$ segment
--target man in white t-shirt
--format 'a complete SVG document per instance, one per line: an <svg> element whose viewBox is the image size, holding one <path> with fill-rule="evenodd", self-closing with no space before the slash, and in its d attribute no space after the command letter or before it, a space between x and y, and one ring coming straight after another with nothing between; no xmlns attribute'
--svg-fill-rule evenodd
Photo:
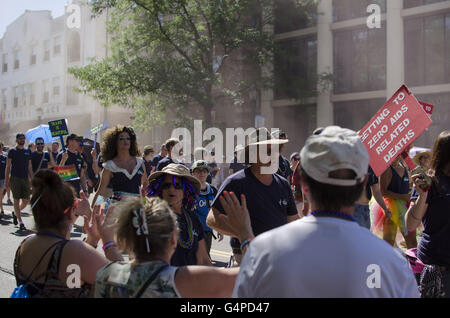
<svg viewBox="0 0 450 318"><path fill-rule="evenodd" d="M357 297L420 297L415 278L405 259L388 244L374 235L367 229L358 225L353 218L354 204L361 194L365 184L369 161L369 156L364 146L355 132L335 126L325 128L322 134L310 136L301 152L301 188L312 208L310 213L304 218L261 234L249 244L241 264L240 272L235 284L233 297L257 298L272 297L342 298ZM246 208L242 206L241 215L245 214Z"/></svg>

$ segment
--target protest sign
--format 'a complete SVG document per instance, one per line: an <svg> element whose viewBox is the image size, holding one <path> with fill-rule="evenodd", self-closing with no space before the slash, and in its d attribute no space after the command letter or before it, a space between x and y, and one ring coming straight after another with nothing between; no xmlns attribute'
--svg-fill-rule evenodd
<svg viewBox="0 0 450 318"><path fill-rule="evenodd" d="M90 129L85 132L85 138L87 138L93 135L94 135L94 146L93 144L94 150L96 146L98 133L99 133L107 129L109 125L109 123L107 119L106 121Z"/></svg>
<svg viewBox="0 0 450 318"><path fill-rule="evenodd" d="M431 118L434 108L434 106L430 104L422 102L419 101L419 102L423 108L424 110L430 118Z"/></svg>
<svg viewBox="0 0 450 318"><path fill-rule="evenodd" d="M49 127L52 137L60 137L60 139L63 151L65 152L65 147L63 137L64 136L69 134L69 131L67 125L67 120L65 119L59 119L61 120L57 120L48 122Z"/></svg>
<svg viewBox="0 0 450 318"><path fill-rule="evenodd" d="M419 137L432 123L425 110L404 84L372 118L360 131L359 136L369 152L370 160L370 164L376 175L379 176L388 168L391 163L409 147L411 143Z"/></svg>
<svg viewBox="0 0 450 318"><path fill-rule="evenodd" d="M58 174L63 181L73 181L78 180L80 179L77 173L76 169L74 165L69 165L71 166L60 166L54 167L54 171Z"/></svg>

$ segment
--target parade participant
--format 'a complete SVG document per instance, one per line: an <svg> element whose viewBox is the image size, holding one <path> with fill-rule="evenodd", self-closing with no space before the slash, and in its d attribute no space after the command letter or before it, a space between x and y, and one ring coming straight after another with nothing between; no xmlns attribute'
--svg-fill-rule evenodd
<svg viewBox="0 0 450 318"><path fill-rule="evenodd" d="M51 156L49 152L44 152L44 139L40 137L38 137L35 141L37 150L31 154L31 161L32 165L33 175L37 173L38 170L52 168L56 166L56 162L53 160L53 156Z"/></svg>
<svg viewBox="0 0 450 318"><path fill-rule="evenodd" d="M72 181L66 181L73 187L76 193L78 197L81 190L87 193L86 189L82 188L82 184L84 188L86 184L85 179L87 166L85 161L80 154L81 144L83 137L72 134L66 137L66 144L67 152L60 152L57 157L57 164L60 166L74 166L76 170L79 179Z"/></svg>
<svg viewBox="0 0 450 318"><path fill-rule="evenodd" d="M259 128L247 137L247 145L244 150L245 162L251 166L228 177L219 189L219 193L216 197L207 218L206 224L213 229L225 235L231 235L230 245L233 251L233 255L230 261L230 266L235 266L239 264L242 257L241 244L236 237L238 235L224 225L218 217L224 211L218 198L223 191L234 192L238 198L241 194L245 194L247 200L253 232L257 235L274 228L298 219L299 218L291 189L288 182L277 174L267 174L262 172L263 168L269 168L271 165L271 152L276 150L272 147L289 142L286 140L274 139L266 128ZM267 145L268 163L263 163L260 156L260 145ZM251 157L257 161L256 163L250 162ZM273 154L278 157L278 153Z"/></svg>
<svg viewBox="0 0 450 318"><path fill-rule="evenodd" d="M362 193L369 162L369 155L358 135L350 130L332 126L324 129L321 135L313 135L308 138L301 152L301 181L302 191L310 202L312 212L306 217L264 233L251 240L251 236L244 242L247 247L233 293L233 297L254 298L286 297L303 298L352 298L379 297L394 298L419 296L417 285L414 277L407 264L406 260L387 244L356 223L353 218L354 203ZM237 215L245 216L250 200L246 195L246 202L242 199ZM382 273L375 282L370 278L373 273L372 267L376 267Z"/></svg>
<svg viewBox="0 0 450 318"><path fill-rule="evenodd" d="M2 150L0 154L0 211L0 219L4 217L5 216L3 208L3 201L5 186L5 172L7 161L7 155L5 155ZM3 149L3 142L0 141L0 149Z"/></svg>
<svg viewBox="0 0 450 318"><path fill-rule="evenodd" d="M22 220L21 212L27 205L29 201L30 191L30 182L32 174L31 155L30 149L24 149L25 139L25 135L22 133L18 133L16 137L17 146L9 150L7 163L5 171L5 185L6 189L11 189L14 201L14 212L12 213L14 226L20 223L19 228L21 230L27 230ZM20 200L22 200L22 204L20 204Z"/></svg>
<svg viewBox="0 0 450 318"><path fill-rule="evenodd" d="M210 171L210 168L207 162L203 160L198 160L193 163L192 170L192 175L200 181L200 189L199 198L196 203L196 207L195 212L200 220L202 224L204 230L206 249L209 256L212 242L212 239L214 235L213 230L206 225L206 220L207 216L215 197L217 194L217 189L206 181L208 175ZM224 238L219 232L219 242Z"/></svg>
<svg viewBox="0 0 450 318"><path fill-rule="evenodd" d="M289 160L282 155L283 147L284 149L284 144L281 144L279 148L279 168L277 173L283 177L287 180L289 180L292 176L293 172L290 168L290 164ZM288 138L286 133L278 130L271 134L276 139L287 140Z"/></svg>
<svg viewBox="0 0 450 318"><path fill-rule="evenodd" d="M450 131L444 131L437 138L434 145L431 166L431 172L432 182L430 188L421 174L416 174L412 176L415 188L418 193L418 200L413 200L406 214L406 223L408 231L414 231L422 222L424 227L422 235L417 251L417 256L422 263L426 265L424 270L426 275L422 274L421 281L422 285L420 289L423 297L443 297L450 298L450 219L449 215L450 199Z"/></svg>
<svg viewBox="0 0 450 318"><path fill-rule="evenodd" d="M209 173L211 176L211 181L208 183L212 184L216 184L216 177L218 173L220 170L217 163L216 164L215 156L215 152L216 151L212 150L209 155L205 161L207 161L207 163L210 169L209 168Z"/></svg>
<svg viewBox="0 0 450 318"><path fill-rule="evenodd" d="M98 272L95 288L95 297L104 298L171 298L182 297L189 298L200 297L204 298L219 297L231 297L238 269L222 269L208 266L197 266L193 265L178 267L169 264L178 242L177 216L170 208L167 202L156 197L147 199L145 204L141 203L139 199L131 199L120 202L116 208L120 213L117 232L117 243L124 252L130 252L137 257L131 262L116 262L107 265Z"/></svg>
<svg viewBox="0 0 450 318"><path fill-rule="evenodd" d="M12 201L11 200L11 193L10 189L6 189L6 186L3 192L3 197L6 193L7 195L7 205L13 205ZM2 150L2 154L6 156L7 158L10 147L8 146L4 146Z"/></svg>
<svg viewBox="0 0 450 318"><path fill-rule="evenodd" d="M94 141L87 139L83 139L82 144L82 148L81 155L87 166L86 171L87 193L88 196L96 190L100 181L99 179L98 160L97 151L100 148L98 142L96 145L97 149L93 149Z"/></svg>
<svg viewBox="0 0 450 318"><path fill-rule="evenodd" d="M172 158L175 153L178 149L174 149L177 144L179 144L179 140L175 138L171 138L171 139L166 140L165 147L167 151L167 156L160 160L157 165L155 171L161 171L163 168L172 163L179 163L173 159Z"/></svg>
<svg viewBox="0 0 450 318"><path fill-rule="evenodd" d="M232 161L229 166L230 172L230 174L233 174L237 172L246 168L246 166L245 164L240 162L238 158L238 153L240 153L245 148L241 145L237 145L235 148L234 155L234 157Z"/></svg>
<svg viewBox="0 0 450 318"><path fill-rule="evenodd" d="M152 146L147 145L147 146L144 147L144 151L143 155L144 163L146 170L147 176L150 176L153 171L154 171L155 167L152 166L152 159L154 155L154 151Z"/></svg>
<svg viewBox="0 0 450 318"><path fill-rule="evenodd" d="M33 142L31 142L28 146L28 148L30 151L32 153L36 151L36 144Z"/></svg>
<svg viewBox="0 0 450 318"><path fill-rule="evenodd" d="M177 247L171 259L170 264L174 266L193 265L204 265L213 266L207 252L205 243L203 227L200 220L194 212L196 202L200 189L200 184L199 180L190 175L189 169L181 164L170 164L161 171L158 171L152 174L149 179L149 185L147 189L147 196L152 197L157 196L167 201L171 209L175 212L180 232Z"/></svg>
<svg viewBox="0 0 450 318"><path fill-rule="evenodd" d="M130 196L135 197L141 195L141 186L147 187L147 175L145 171L144 159L140 155L139 149L134 131L130 128L118 125L113 128L108 129L105 133L101 149L103 164L104 169L101 174L100 184L92 203L93 207L99 194L104 195L109 183L112 187L113 195L110 199L110 203L114 203L121 200L124 197Z"/></svg>
<svg viewBox="0 0 450 318"><path fill-rule="evenodd" d="M57 141L53 141L55 142L52 142L51 151L51 153L55 162L57 162L57 157L59 153L58 148L59 150L59 143Z"/></svg>
<svg viewBox="0 0 450 318"><path fill-rule="evenodd" d="M297 164L300 160L300 154L297 152L295 152L291 154L290 159L290 167L291 171L294 171ZM291 178L292 180L292 175Z"/></svg>
<svg viewBox="0 0 450 318"><path fill-rule="evenodd" d="M27 237L18 247L14 261L14 272L18 286L25 288L29 298L63 298L88 297L93 295L91 286L94 284L97 271L110 261L124 260L118 250L113 248L105 249L106 258L95 249L100 238L105 242L112 241L111 236L105 235L101 236L97 229L97 221L103 226L110 226L111 222L106 224L98 205L92 212L86 197L82 194L83 200L77 200L73 188L68 184L63 182L57 174L50 170L41 170L36 173L32 180L33 192L31 200L33 214L37 232ZM70 239L71 228L78 215L84 215L88 236L85 242ZM69 270L74 263L79 267L81 285L78 289L67 285L68 277L74 270Z"/></svg>
<svg viewBox="0 0 450 318"><path fill-rule="evenodd" d="M383 199L380 188L378 178L375 174L371 167L369 165L368 174L368 178L367 183L361 197L357 200L355 204L354 217L358 224L370 230L371 229L370 210L369 203L372 197L373 196L378 204L383 210L387 218L390 219L392 215Z"/></svg>
<svg viewBox="0 0 450 318"><path fill-rule="evenodd" d="M198 147L194 149L193 156L194 157L193 162L197 161L198 160L203 160L208 162L207 159L207 152L206 148L202 147ZM207 183L212 184L213 177L212 176L211 172L209 171L206 181ZM192 169L191 170L192 172Z"/></svg>
<svg viewBox="0 0 450 318"><path fill-rule="evenodd" d="M417 247L416 235L416 231L408 232L405 223L405 216L407 209L407 204L410 199L410 181L409 172L400 155L394 161L386 171L380 177L380 189L387 208L391 212L392 216L386 215L384 211L377 205L374 209L374 223L371 231L378 235L382 235L382 238L391 245L395 246L396 242L397 230L399 229L405 240L407 249L409 249Z"/></svg>
<svg viewBox="0 0 450 318"><path fill-rule="evenodd" d="M152 160L152 168L153 166L156 171L156 168L160 160L161 160L167 156L167 150L165 144L161 145L161 146L159 154L155 155Z"/></svg>

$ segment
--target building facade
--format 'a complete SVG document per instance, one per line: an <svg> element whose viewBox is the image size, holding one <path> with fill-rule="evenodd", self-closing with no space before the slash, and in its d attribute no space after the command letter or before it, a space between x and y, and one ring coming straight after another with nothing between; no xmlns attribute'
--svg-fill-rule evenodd
<svg viewBox="0 0 450 318"><path fill-rule="evenodd" d="M0 41L0 102L0 137L6 144L14 145L16 132L24 132L40 124L46 124L52 120L67 118L70 132L82 135L91 127L108 120L111 126L119 123L131 125L131 111L115 107L107 110L89 96L77 92L73 89L79 86L79 82L67 72L68 68L87 65L94 58L104 58L108 53L106 45L108 39L105 23L107 14L92 20L90 9L79 1L72 1L81 11L72 10L66 6L66 14L53 19L50 11L27 11L10 24ZM74 15L78 15L78 20L74 20Z"/></svg>
<svg viewBox="0 0 450 318"><path fill-rule="evenodd" d="M418 100L435 105L433 124L414 144L423 147L431 147L439 132L450 128L450 1L436 0L319 0L317 15L312 21L297 20L290 0L278 0L283 3L277 13L274 30L279 49L274 64L275 88L263 102L262 108L268 127L277 127L287 130L290 142L285 153L299 151L307 137L316 127L335 124L357 130L361 129L402 84L406 84ZM381 28L368 28L367 21L372 12L366 12L370 4L378 4L381 10ZM317 88L317 96L300 100L296 98L298 91L308 91ZM320 80L315 88L319 75L332 74L332 80L324 83L332 84L324 88ZM291 55L283 55L287 51Z"/></svg>

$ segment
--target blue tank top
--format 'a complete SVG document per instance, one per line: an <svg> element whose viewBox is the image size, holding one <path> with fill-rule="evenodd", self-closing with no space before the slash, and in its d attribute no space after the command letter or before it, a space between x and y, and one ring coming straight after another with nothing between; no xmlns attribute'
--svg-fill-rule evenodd
<svg viewBox="0 0 450 318"><path fill-rule="evenodd" d="M111 171L113 175L111 179L110 184L112 186L113 192L123 192L128 193L139 194L139 189L141 185L142 175L145 173L142 167L143 159L138 157L136 159L137 163L132 173L131 174L125 169L118 167L111 159L103 164L103 167Z"/></svg>
<svg viewBox="0 0 450 318"><path fill-rule="evenodd" d="M409 192L409 178L406 167L405 169L404 167L404 172L403 176L399 176L395 169L391 166L390 167L390 168L392 172L392 178L390 183L388 187L388 190L394 193L401 194L408 194Z"/></svg>

